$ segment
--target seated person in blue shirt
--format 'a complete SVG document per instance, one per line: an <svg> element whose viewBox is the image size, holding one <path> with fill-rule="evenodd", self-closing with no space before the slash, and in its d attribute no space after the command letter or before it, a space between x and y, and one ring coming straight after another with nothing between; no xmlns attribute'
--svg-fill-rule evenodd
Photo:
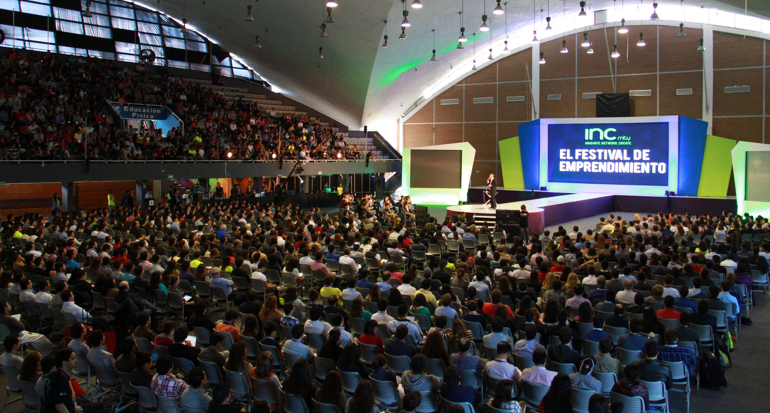
<svg viewBox="0 0 770 413"><path fill-rule="evenodd" d="M369 289L374 284L368 280L369 272L367 269L363 269L359 272L358 276L359 280L356 284L356 288L364 288Z"/></svg>
<svg viewBox="0 0 770 413"><path fill-rule="evenodd" d="M684 308L690 308L693 313L698 311L695 303L688 298L689 292L689 288L685 285L679 286L680 297L675 299L674 306Z"/></svg>
<svg viewBox="0 0 770 413"><path fill-rule="evenodd" d="M597 284L596 282L597 287L590 292L587 297L589 300L600 299L604 300L607 290L605 287L606 283L606 279L602 276L597 278Z"/></svg>
<svg viewBox="0 0 770 413"><path fill-rule="evenodd" d="M340 257L340 255L335 253L335 248L333 244L328 245L328 254L326 255L326 259L328 260L332 260L339 261Z"/></svg>
<svg viewBox="0 0 770 413"><path fill-rule="evenodd" d="M676 329L667 329L664 335L666 345L659 348L659 357L661 361L668 362L684 362L684 363L688 370L689 376L693 375L697 366L698 362L695 349L686 347L678 347L678 333Z"/></svg>
<svg viewBox="0 0 770 413"><path fill-rule="evenodd" d="M648 340L648 336L643 335L641 332L641 321L637 319L632 319L630 322L630 334L620 336L618 342L618 347L628 350L635 351L643 351L645 345ZM650 336L654 338L654 333L650 332Z"/></svg>
<svg viewBox="0 0 770 413"><path fill-rule="evenodd" d="M595 316L593 321L594 329L586 333L584 337L584 340L590 341L598 343L600 341L604 338L611 338L607 333L602 330L604 326L604 319L600 317Z"/></svg>
<svg viewBox="0 0 770 413"><path fill-rule="evenodd" d="M474 406L474 412L479 413L478 405L481 401L481 396L480 392L469 386L460 385L460 372L456 367L450 366L444 372L444 383L440 389L441 397L451 402L460 403L464 402L469 403Z"/></svg>

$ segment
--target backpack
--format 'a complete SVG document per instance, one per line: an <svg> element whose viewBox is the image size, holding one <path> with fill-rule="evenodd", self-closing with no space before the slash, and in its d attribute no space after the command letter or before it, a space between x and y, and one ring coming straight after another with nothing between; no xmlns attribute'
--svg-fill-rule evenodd
<svg viewBox="0 0 770 413"><path fill-rule="evenodd" d="M714 389L721 387L727 387L727 382L724 375L721 362L713 353L706 351L701 352L700 371L700 384L702 387Z"/></svg>

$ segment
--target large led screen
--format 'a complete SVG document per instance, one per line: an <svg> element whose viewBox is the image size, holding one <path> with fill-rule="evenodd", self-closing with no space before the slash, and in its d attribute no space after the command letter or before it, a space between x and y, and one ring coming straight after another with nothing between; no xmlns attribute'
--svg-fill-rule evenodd
<svg viewBox="0 0 770 413"><path fill-rule="evenodd" d="M411 150L410 188L461 188L462 163L462 150Z"/></svg>

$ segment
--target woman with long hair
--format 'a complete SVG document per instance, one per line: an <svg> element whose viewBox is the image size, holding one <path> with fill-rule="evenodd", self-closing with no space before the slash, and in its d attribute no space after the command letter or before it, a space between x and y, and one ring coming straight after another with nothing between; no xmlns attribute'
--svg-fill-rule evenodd
<svg viewBox="0 0 770 413"><path fill-rule="evenodd" d="M498 409L509 411L513 413L521 413L521 407L518 401L512 398L512 394L514 390L514 384L512 380L505 379L498 382L495 391L494 397L488 401L489 406Z"/></svg>
<svg viewBox="0 0 770 413"><path fill-rule="evenodd" d="M312 398L315 393L315 387L309 363L304 359L299 359L292 367L289 377L283 382L283 390L288 394L298 396L303 398L307 406L313 406Z"/></svg>
<svg viewBox="0 0 770 413"><path fill-rule="evenodd" d="M363 309L363 301L360 296L353 300L350 313L348 313L350 317L355 318L362 318L364 322L368 322L372 318L372 313Z"/></svg>
<svg viewBox="0 0 770 413"><path fill-rule="evenodd" d="M472 341L473 335L471 331L466 329L464 323L459 319L455 319L452 323L452 328L451 339L459 341L463 337L467 338Z"/></svg>
<svg viewBox="0 0 770 413"><path fill-rule="evenodd" d="M568 293L573 293L574 289L575 286L580 285L580 282L578 277L576 273L570 273L567 278L567 280L563 288L563 292Z"/></svg>
<svg viewBox="0 0 770 413"><path fill-rule="evenodd" d="M252 366L246 359L246 354L247 350L245 342L241 340L232 344L227 361L226 360L225 369L231 371L240 372L246 376L250 375L252 371Z"/></svg>
<svg viewBox="0 0 770 413"><path fill-rule="evenodd" d="M371 302L377 303L379 301L380 295L380 287L375 284L373 284L370 288L369 294L365 299L366 301Z"/></svg>
<svg viewBox="0 0 770 413"><path fill-rule="evenodd" d="M346 411L349 413L379 413L379 408L375 405L375 401L371 381L367 380L361 380L358 384L352 398L350 398L346 404Z"/></svg>
<svg viewBox="0 0 770 413"><path fill-rule="evenodd" d="M207 278L206 271L206 266L204 265L199 265L196 270L194 277L194 281L202 281L207 282L210 280Z"/></svg>
<svg viewBox="0 0 770 413"><path fill-rule="evenodd" d="M260 327L260 323L257 317L253 314L248 314L243 321L243 327L240 332L241 336L253 337L260 341L263 335Z"/></svg>
<svg viewBox="0 0 770 413"><path fill-rule="evenodd" d="M116 369L120 372L131 373L135 367L135 355L137 347L135 339L129 336L124 338L121 342L121 353L115 363Z"/></svg>
<svg viewBox="0 0 770 413"><path fill-rule="evenodd" d="M440 359L444 361L445 365L449 365L448 355L442 333L438 331L435 331L428 334L421 351L426 357L431 358Z"/></svg>
<svg viewBox="0 0 770 413"><path fill-rule="evenodd" d="M154 290L158 289L162 291L168 296L168 290L167 286L162 283L162 274L159 270L151 274L150 287L151 290Z"/></svg>
<svg viewBox="0 0 770 413"><path fill-rule="evenodd" d="M338 360L337 367L340 370L346 372L357 372L362 379L368 379L369 375L368 370L365 365L360 359L360 351L359 346L355 343L349 343L344 349Z"/></svg>
<svg viewBox="0 0 770 413"><path fill-rule="evenodd" d="M648 334L651 332L658 335L663 336L665 331L665 327L663 325L658 319L656 312L652 307L646 307L643 312L643 316L641 324L641 330L644 334Z"/></svg>
<svg viewBox="0 0 770 413"><path fill-rule="evenodd" d="M494 317L499 317L504 321L504 325L509 328L511 332L516 331L517 327L514 318L509 315L509 311L510 311L506 305L498 305L495 311Z"/></svg>
<svg viewBox="0 0 770 413"><path fill-rule="evenodd" d="M278 301L276 296L270 294L266 299L263 307L259 314L259 318L262 323L265 324L268 322L272 322L279 326L280 325L280 321L283 315L277 311L277 305Z"/></svg>
<svg viewBox="0 0 770 413"><path fill-rule="evenodd" d="M573 410L571 402L571 381L569 376L565 374L558 374L554 378L548 391L537 408L537 412L542 413L572 413Z"/></svg>
<svg viewBox="0 0 770 413"><path fill-rule="evenodd" d="M593 318L594 316L593 309L590 303L586 301L586 302L581 303L578 309L578 314L574 320L577 323L593 323Z"/></svg>
<svg viewBox="0 0 770 413"><path fill-rule="evenodd" d="M401 292L396 288L391 288L389 292L388 305L391 306L397 307L402 303L404 302Z"/></svg>
<svg viewBox="0 0 770 413"><path fill-rule="evenodd" d="M540 322L540 313L536 306L533 304L532 299L529 295L525 295L521 300L520 305L515 314L524 316L527 310L531 311L533 313L535 322L538 323Z"/></svg>
<svg viewBox="0 0 770 413"><path fill-rule="evenodd" d="M547 272L541 288L543 292L549 291L553 288L553 284L556 280L555 275L553 272Z"/></svg>
<svg viewBox="0 0 770 413"><path fill-rule="evenodd" d="M344 348L340 345L341 335L340 329L334 329L330 330L327 336L327 341L323 344L321 348L318 352L318 357L332 360L337 361L343 353Z"/></svg>
<svg viewBox="0 0 770 413"><path fill-rule="evenodd" d="M327 375L322 385L315 395L315 400L321 403L336 405L341 411L345 411L347 399L343 392L342 381L342 375L337 371L332 369Z"/></svg>
<svg viewBox="0 0 770 413"><path fill-rule="evenodd" d="M21 369L19 371L19 380L26 381L32 383L36 383L42 374L40 371L40 363L42 359L42 355L36 351L30 351L25 357L23 361Z"/></svg>
<svg viewBox="0 0 770 413"><path fill-rule="evenodd" d="M498 281L498 288L501 292L503 295L507 295L512 298L513 300L515 291L513 290L510 282L507 276L501 276L499 280Z"/></svg>
<svg viewBox="0 0 770 413"><path fill-rule="evenodd" d="M274 356L268 351L260 353L257 359L255 367L251 371L251 376L258 380L271 381L276 385L278 389L281 389L281 383L277 375L274 374L273 369ZM277 407L277 404L271 404L271 409ZM235 347L234 343L231 349Z"/></svg>
<svg viewBox="0 0 770 413"><path fill-rule="evenodd" d="M559 304L555 299L552 298L547 301L545 305L544 310L541 316L541 323L545 325L554 325L558 324L558 317L561 311Z"/></svg>
<svg viewBox="0 0 770 413"><path fill-rule="evenodd" d="M358 338L359 342L364 344L371 345L375 345L379 347L381 352L384 353L384 344L382 338L376 335L375 330L378 324L377 321L371 320L364 322L364 334ZM360 298L355 299L360 301Z"/></svg>
<svg viewBox="0 0 770 413"><path fill-rule="evenodd" d="M393 372L388 369L388 361L384 354L379 354L375 356L372 362L372 371L369 378L379 381L388 381L398 385L398 380L396 376Z"/></svg>

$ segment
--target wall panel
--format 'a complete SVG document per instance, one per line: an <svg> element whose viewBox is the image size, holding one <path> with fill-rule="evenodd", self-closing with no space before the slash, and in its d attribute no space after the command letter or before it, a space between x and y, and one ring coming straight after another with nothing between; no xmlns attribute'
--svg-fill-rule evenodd
<svg viewBox="0 0 770 413"><path fill-rule="evenodd" d="M406 124L413 123L430 123L434 122L434 102L431 102L419 110L412 117L407 120Z"/></svg>
<svg viewBox="0 0 770 413"><path fill-rule="evenodd" d="M675 115L680 115L698 119L702 118L703 80L702 72L692 72L688 73L665 73L660 75L660 108L659 112L660 116ZM692 88L692 95L677 95L675 90Z"/></svg>
<svg viewBox="0 0 770 413"><path fill-rule="evenodd" d="M659 32L659 56L660 54L659 69L662 72L668 72L694 70L702 70L703 64L702 53L697 50L699 43L699 39L703 37L701 29L684 28L686 38L678 38L679 28L675 27L671 27L661 26Z"/></svg>
<svg viewBox="0 0 770 413"><path fill-rule="evenodd" d="M496 103L498 99L497 94L497 84L491 84L489 85L465 85L464 107L465 111L465 122L496 121ZM473 98L491 98L493 103L474 103Z"/></svg>
<svg viewBox="0 0 770 413"><path fill-rule="evenodd" d="M714 34L714 69L762 66L764 41L758 38L747 36L743 36L715 31Z"/></svg>
<svg viewBox="0 0 770 413"><path fill-rule="evenodd" d="M494 123L469 123L465 125L465 130L464 134L465 142L469 142L476 150L476 160L481 160L496 161L497 157L497 125Z"/></svg>
<svg viewBox="0 0 770 413"><path fill-rule="evenodd" d="M463 113L463 86L456 86L448 89L435 98L436 99L435 120L437 122L461 122ZM459 104L447 105L441 105L441 100L445 99L459 99Z"/></svg>
<svg viewBox="0 0 770 413"><path fill-rule="evenodd" d="M435 124L435 144L437 145L461 142L463 142L463 123L454 123L452 124Z"/></svg>
<svg viewBox="0 0 770 413"><path fill-rule="evenodd" d="M636 76L619 76L616 80L618 93L628 93L632 90L651 90L651 96L630 96L631 116L657 116L657 75L638 75Z"/></svg>
<svg viewBox="0 0 770 413"><path fill-rule="evenodd" d="M426 124L414 125L406 124L404 127L404 147L408 148L426 146L434 145L433 138L433 124Z"/></svg>
<svg viewBox="0 0 770 413"><path fill-rule="evenodd" d="M631 26L627 34L622 36L628 36L628 51L626 52L625 41L623 42L621 51L622 57L617 59L617 73L622 75L626 74L657 73L657 41L658 35L656 26ZM646 46L641 47L636 45L639 38L640 33L643 33ZM621 43L618 48L621 49Z"/></svg>
<svg viewBox="0 0 770 413"><path fill-rule="evenodd" d="M515 83L500 83L498 86L498 121L517 121L528 120L530 116L531 99L530 98L529 84L525 82L519 82ZM510 96L523 96L525 101L515 102L508 102L507 99Z"/></svg>
<svg viewBox="0 0 770 413"><path fill-rule="evenodd" d="M762 142L762 117L750 117L746 118L715 118L713 121L713 135L740 141L757 142Z"/></svg>
<svg viewBox="0 0 770 413"><path fill-rule="evenodd" d="M762 69L737 69L735 70L722 70L714 72L714 116L733 116L762 115L763 85L763 76ZM725 87L732 86L742 86L747 84L751 90L747 93L725 93Z"/></svg>
<svg viewBox="0 0 770 413"><path fill-rule="evenodd" d="M575 80L569 79L567 80L562 80L542 81L540 87L540 109L541 117L546 118L565 118L574 117L575 111ZM560 93L561 97L559 100L548 100L548 94L556 95Z"/></svg>
<svg viewBox="0 0 770 413"><path fill-rule="evenodd" d="M464 83L467 85L471 84L488 83L493 83L497 82L497 63L495 62L488 66L478 70L470 76L466 78ZM477 61L476 63L479 67L482 63L486 63L486 61Z"/></svg>

